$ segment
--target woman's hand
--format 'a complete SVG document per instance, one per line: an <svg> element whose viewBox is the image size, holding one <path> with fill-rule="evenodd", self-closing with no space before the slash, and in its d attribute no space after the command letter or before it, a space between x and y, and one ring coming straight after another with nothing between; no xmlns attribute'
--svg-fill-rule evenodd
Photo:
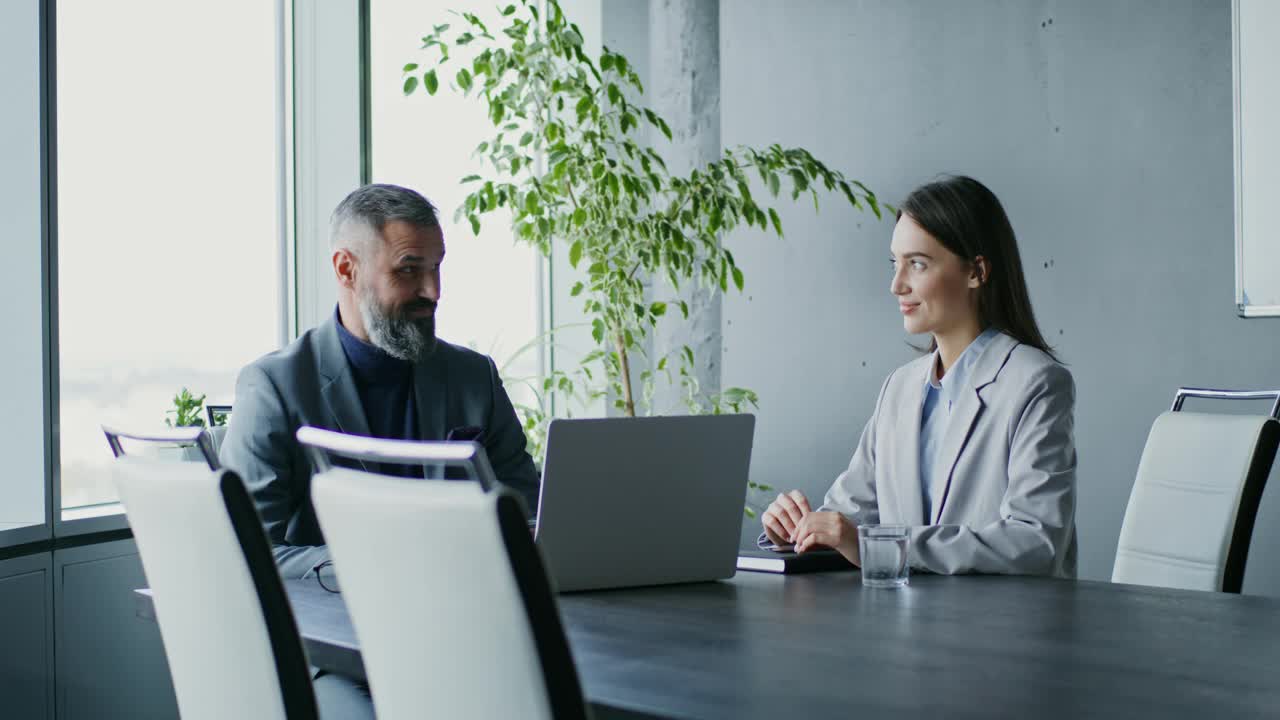
<svg viewBox="0 0 1280 720"><path fill-rule="evenodd" d="M857 527L839 512L823 511L809 513L800 521L795 532L795 552L802 553L819 546L834 548L853 564L860 566L857 532Z"/></svg>
<svg viewBox="0 0 1280 720"><path fill-rule="evenodd" d="M776 545L787 545L795 542L795 532L802 519L811 512L809 502L799 490L793 490L788 493L779 494L777 498L760 516L767 538Z"/></svg>

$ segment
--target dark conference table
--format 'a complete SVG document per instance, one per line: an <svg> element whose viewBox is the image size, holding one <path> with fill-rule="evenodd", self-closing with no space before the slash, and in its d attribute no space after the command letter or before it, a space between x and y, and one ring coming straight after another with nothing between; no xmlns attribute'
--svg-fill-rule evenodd
<svg viewBox="0 0 1280 720"><path fill-rule="evenodd" d="M784 720L801 717L1057 718L1104 717L1186 718L1276 716L1280 709L1280 599L1150 588L1095 582L988 576L912 576L910 587L897 591L864 589L854 572L791 576L741 572L724 582L560 595L559 604L585 695L599 717L730 718ZM343 674L364 677L358 647L341 596L328 593L311 580L286 583L312 664ZM141 594L139 613L151 615L150 598Z"/></svg>

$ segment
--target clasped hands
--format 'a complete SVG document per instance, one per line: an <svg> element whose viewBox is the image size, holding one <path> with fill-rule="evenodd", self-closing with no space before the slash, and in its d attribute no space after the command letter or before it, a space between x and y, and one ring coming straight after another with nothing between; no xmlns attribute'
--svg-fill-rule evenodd
<svg viewBox="0 0 1280 720"><path fill-rule="evenodd" d="M860 565L856 526L840 513L831 511L813 511L806 497L798 490L793 490L777 497L762 514L761 518L766 537L776 545L794 545L795 552L802 553L820 546L833 548L855 565Z"/></svg>

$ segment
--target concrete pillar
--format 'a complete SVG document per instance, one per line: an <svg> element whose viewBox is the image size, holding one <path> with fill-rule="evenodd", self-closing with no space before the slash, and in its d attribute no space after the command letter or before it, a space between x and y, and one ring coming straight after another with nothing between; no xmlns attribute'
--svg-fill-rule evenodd
<svg viewBox="0 0 1280 720"><path fill-rule="evenodd" d="M651 0L649 7L649 33L650 45L647 95L650 106L667 120L674 137L669 145L661 134L650 131L672 174L684 174L721 157L720 123L719 0ZM690 305L690 316L688 320L673 306L652 335L653 363L670 352L673 373L679 366L678 354L684 344L693 349L696 361L695 374L704 393L720 390L721 352L721 305L718 295L690 284L681 288L680 297ZM653 408L659 414L681 414L685 410L678 384L670 387L659 381ZM664 278L654 278L652 290L655 299L672 298L675 293Z"/></svg>

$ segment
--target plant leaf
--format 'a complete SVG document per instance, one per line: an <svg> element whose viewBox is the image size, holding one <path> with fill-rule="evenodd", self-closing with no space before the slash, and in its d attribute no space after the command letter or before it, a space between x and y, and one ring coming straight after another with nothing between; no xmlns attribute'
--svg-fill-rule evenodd
<svg viewBox="0 0 1280 720"><path fill-rule="evenodd" d="M416 89L419 82L417 76L410 76L405 79L403 87L403 94L407 96L413 93Z"/></svg>
<svg viewBox="0 0 1280 720"><path fill-rule="evenodd" d="M571 267L576 268L581 259L583 251L583 244L581 240L574 242L569 251L569 260Z"/></svg>
<svg viewBox="0 0 1280 720"><path fill-rule="evenodd" d="M790 172L794 185L794 193L798 195L799 192L802 192L808 188L808 178L802 171L793 168Z"/></svg>
<svg viewBox="0 0 1280 720"><path fill-rule="evenodd" d="M438 78L435 69L430 69L424 76L424 85L429 95L434 95L438 88Z"/></svg>

